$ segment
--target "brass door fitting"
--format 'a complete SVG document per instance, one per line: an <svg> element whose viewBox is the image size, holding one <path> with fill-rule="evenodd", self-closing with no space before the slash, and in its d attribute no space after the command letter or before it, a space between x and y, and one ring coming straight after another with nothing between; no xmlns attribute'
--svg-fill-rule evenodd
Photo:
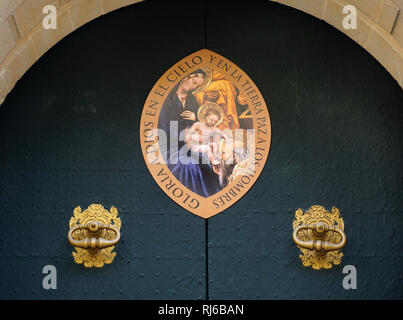
<svg viewBox="0 0 403 320"><path fill-rule="evenodd" d="M109 212L102 206L98 204L92 204L88 209L82 212L80 207L75 208L74 213L74 217L71 218L69 223L70 229L68 233L68 240L71 245L75 247L76 251L72 253L76 263L84 263L84 267L101 267L106 263L111 263L116 255L116 252L112 252L116 244L120 241L121 235L120 233L121 221L117 216L118 212L116 208L112 207Z"/></svg>
<svg viewBox="0 0 403 320"><path fill-rule="evenodd" d="M340 264L343 253L337 252L344 247L346 243L346 236L344 232L344 223L337 208L333 207L331 213L327 211L324 207L317 205L312 207L303 214L302 209L298 209L295 214L295 219L293 223L293 233L292 237L294 241L300 249L303 254L299 256L304 266L311 266L315 269L319 269L323 268L327 269L331 268L333 264L336 265Z"/></svg>

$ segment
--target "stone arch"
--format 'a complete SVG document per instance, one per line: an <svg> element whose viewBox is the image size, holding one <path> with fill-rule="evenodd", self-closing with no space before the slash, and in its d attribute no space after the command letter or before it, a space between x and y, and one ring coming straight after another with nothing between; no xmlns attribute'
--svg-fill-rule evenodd
<svg viewBox="0 0 403 320"><path fill-rule="evenodd" d="M403 8L403 0L373 0L369 1L355 0L271 0L294 8L295 8L318 18L326 22L345 34L356 42L372 55L377 60L378 60L399 84L403 88L403 18L399 11ZM357 11L357 30L352 29L348 30L343 27L343 20L345 16L342 9L348 5L352 5L356 7Z"/></svg>
<svg viewBox="0 0 403 320"><path fill-rule="evenodd" d="M0 5L0 105L22 76L42 55L63 38L86 23L100 16L125 6L144 1L142 0L3 0ZM370 1L350 0L268 0L298 9L325 21L344 33L359 44L377 59L403 88L403 16L398 14L403 6L403 0L374 0ZM42 26L42 20L44 16L42 12L43 6L53 4L57 7L58 30L45 30ZM353 4L357 9L358 28L349 30L343 29L342 22L344 17L343 6Z"/></svg>

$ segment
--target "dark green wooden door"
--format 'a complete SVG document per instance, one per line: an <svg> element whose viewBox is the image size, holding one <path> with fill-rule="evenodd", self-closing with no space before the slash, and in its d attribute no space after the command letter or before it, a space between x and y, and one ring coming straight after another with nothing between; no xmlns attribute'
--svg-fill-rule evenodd
<svg viewBox="0 0 403 320"><path fill-rule="evenodd" d="M268 1L168 1L147 1L117 11L95 20L70 35L41 58L20 81L0 109L0 299L297 299L379 299L402 298L402 210L403 102L401 88L375 59L350 39L329 25L301 12ZM204 47L223 55L244 70L258 86L268 105L272 126L272 143L268 161L259 179L246 196L224 212L206 221L180 208L161 191L148 172L141 153L139 141L139 124L142 107L150 89L165 71L182 58ZM306 209L315 204L340 208L348 240L341 265L325 271L303 267L291 238L294 213L299 208ZM93 203L117 207L122 221L122 241L116 248L115 262L100 269L89 269L74 263L67 239L68 223L76 206L86 208ZM42 267L53 264L57 270L57 290L45 290L42 286ZM342 285L344 265L355 265L358 281L356 290L345 290Z"/></svg>

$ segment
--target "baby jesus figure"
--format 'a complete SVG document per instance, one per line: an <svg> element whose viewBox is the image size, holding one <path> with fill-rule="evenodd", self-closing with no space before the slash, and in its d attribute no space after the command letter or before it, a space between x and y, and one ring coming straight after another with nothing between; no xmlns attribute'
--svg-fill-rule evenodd
<svg viewBox="0 0 403 320"><path fill-rule="evenodd" d="M224 132L217 128L223 119L223 112L221 107L214 103L206 103L199 108L198 115L199 121L194 123L190 129L185 134L185 140L190 149L194 152L206 154L211 164L214 168L219 177L220 185L222 185L224 174L224 165L220 159L219 146L221 140L226 138Z"/></svg>

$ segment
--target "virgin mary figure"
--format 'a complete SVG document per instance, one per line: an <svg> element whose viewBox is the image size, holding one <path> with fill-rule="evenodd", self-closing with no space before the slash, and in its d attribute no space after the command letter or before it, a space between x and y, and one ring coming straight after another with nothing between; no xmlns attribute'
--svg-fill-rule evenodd
<svg viewBox="0 0 403 320"><path fill-rule="evenodd" d="M199 153L196 160L192 155L190 149L186 146L185 139L185 130L189 129L197 119L197 112L199 108L199 104L194 94L202 91L211 83L211 70L205 69L198 69L187 76L183 79L171 90L163 104L159 118L159 129L163 129L167 137L166 146L160 146L163 157L169 169L176 178L186 187L197 194L204 197L208 197L220 191L221 189L218 176L214 171L208 159L203 159L205 155Z"/></svg>

